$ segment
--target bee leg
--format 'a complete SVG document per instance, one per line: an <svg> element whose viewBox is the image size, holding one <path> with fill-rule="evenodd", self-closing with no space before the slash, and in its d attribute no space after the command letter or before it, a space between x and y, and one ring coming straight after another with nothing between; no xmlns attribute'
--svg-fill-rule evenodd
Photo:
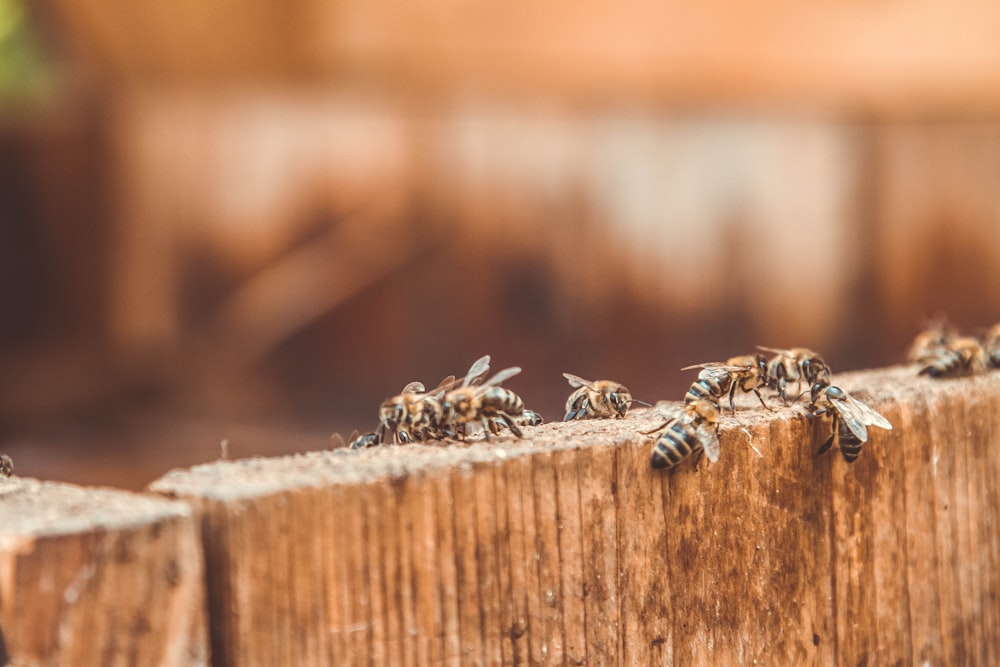
<svg viewBox="0 0 1000 667"><path fill-rule="evenodd" d="M639 432L642 435L650 435L659 431L669 424L671 422L667 421L652 430Z"/></svg>
<svg viewBox="0 0 1000 667"><path fill-rule="evenodd" d="M700 471L702 468L702 463L704 459L704 451L700 448L694 455L693 465L696 471Z"/></svg>
<svg viewBox="0 0 1000 667"><path fill-rule="evenodd" d="M506 417L501 418L511 431L517 438L522 438L523 434L519 427L515 424L514 420Z"/></svg>
<svg viewBox="0 0 1000 667"><path fill-rule="evenodd" d="M817 456L825 454L831 449L835 436L836 435L832 434L830 436L819 449L817 452Z"/></svg>
<svg viewBox="0 0 1000 667"><path fill-rule="evenodd" d="M783 376L779 381L779 393L782 400L785 405L788 405L787 390L787 384L786 380Z"/></svg>
<svg viewBox="0 0 1000 667"><path fill-rule="evenodd" d="M774 410L768 406L764 400L760 392L757 388L754 388L753 391L760 401L764 408L770 411Z"/></svg>
<svg viewBox="0 0 1000 667"><path fill-rule="evenodd" d="M734 395L737 383L734 381L731 385L729 392L729 400L732 414L735 415Z"/></svg>
<svg viewBox="0 0 1000 667"><path fill-rule="evenodd" d="M831 435L823 444L817 452L817 455L822 455L828 452L831 448L838 432L838 420L835 415L831 422Z"/></svg>

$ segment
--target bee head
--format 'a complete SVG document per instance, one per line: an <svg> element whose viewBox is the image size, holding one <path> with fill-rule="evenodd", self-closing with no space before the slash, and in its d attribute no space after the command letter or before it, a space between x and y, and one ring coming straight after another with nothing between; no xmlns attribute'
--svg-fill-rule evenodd
<svg viewBox="0 0 1000 667"><path fill-rule="evenodd" d="M610 392L607 396L611 408L615 411L619 418L623 418L626 414L632 400L630 393L625 387L620 387L615 390Z"/></svg>

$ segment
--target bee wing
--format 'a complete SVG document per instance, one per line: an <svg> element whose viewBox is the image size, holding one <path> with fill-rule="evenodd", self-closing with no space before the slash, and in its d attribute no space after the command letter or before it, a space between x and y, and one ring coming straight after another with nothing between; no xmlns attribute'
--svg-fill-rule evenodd
<svg viewBox="0 0 1000 667"><path fill-rule="evenodd" d="M718 461L720 456L720 443L718 435L714 427L706 423L700 423L695 431L699 441L702 445L706 456L710 462L714 463Z"/></svg>
<svg viewBox="0 0 1000 667"><path fill-rule="evenodd" d="M667 421L673 420L681 417L688 413L685 404L668 401L659 401L655 407L658 413Z"/></svg>
<svg viewBox="0 0 1000 667"><path fill-rule="evenodd" d="M758 345L757 344L757 349L763 351L781 355L790 358L794 358L795 354L791 350L778 348L774 348Z"/></svg>
<svg viewBox="0 0 1000 667"><path fill-rule="evenodd" d="M563 375L568 381L571 387L577 388L581 387L585 387L589 389L593 389L593 383L578 376L564 372Z"/></svg>
<svg viewBox="0 0 1000 667"><path fill-rule="evenodd" d="M853 399L849 402L838 399L831 399L831 402L839 414L842 420L856 437L863 443L868 441L868 433L864 416L855 406L858 405L865 405Z"/></svg>
<svg viewBox="0 0 1000 667"><path fill-rule="evenodd" d="M461 385L464 387L468 386L477 378L488 372L490 363L490 355L484 355L471 366Z"/></svg>
<svg viewBox="0 0 1000 667"><path fill-rule="evenodd" d="M403 389L401 393L404 394L420 394L425 392L425 388L422 382L416 381L418 382L412 382L406 385Z"/></svg>
<svg viewBox="0 0 1000 667"><path fill-rule="evenodd" d="M456 379L454 375L450 375L445 378L433 389L426 394L430 395L438 395L439 397L449 390L454 387L456 383Z"/></svg>
<svg viewBox="0 0 1000 667"><path fill-rule="evenodd" d="M346 447L346 443L343 437L339 432L336 432L331 435L331 448L335 449L340 448ZM352 440L356 436L357 432L355 431L354 435L352 436Z"/></svg>
<svg viewBox="0 0 1000 667"><path fill-rule="evenodd" d="M721 372L731 372L744 371L753 367L745 365L729 365L722 362L707 362L709 363L696 364L682 368L681 370L691 370L700 368L703 369L717 370Z"/></svg>
<svg viewBox="0 0 1000 667"><path fill-rule="evenodd" d="M519 374L523 370L519 367L509 367L498 372L492 377L479 386L477 393L480 393L487 388L498 385L506 380Z"/></svg>
<svg viewBox="0 0 1000 667"><path fill-rule="evenodd" d="M868 426L873 426L888 430L892 430L892 425L885 417L865 403L857 399L852 396L848 395L847 402L855 412L861 422Z"/></svg>

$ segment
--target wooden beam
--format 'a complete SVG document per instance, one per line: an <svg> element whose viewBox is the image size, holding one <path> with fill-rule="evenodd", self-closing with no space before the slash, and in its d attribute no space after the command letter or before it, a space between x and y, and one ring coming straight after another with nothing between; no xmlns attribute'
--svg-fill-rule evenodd
<svg viewBox="0 0 1000 667"><path fill-rule="evenodd" d="M213 463L169 474L152 485L151 491L190 501L203 518L214 656L217 665L328 664L754 664L894 664L997 664L1000 655L1000 528L1000 373L943 382L918 377L911 366L836 375L835 382L882 412L895 425L892 431L874 430L858 461L848 465L836 451L817 456L830 424L806 417L802 404L765 412L752 396L722 420L722 460L660 474L648 465L652 436L642 436L661 421L651 410L637 410L624 420L548 424L531 430L525 439L446 446L403 446L314 452L285 458Z"/></svg>
<svg viewBox="0 0 1000 667"><path fill-rule="evenodd" d="M203 557L198 533L189 507L182 503L106 489L90 489L17 477L0 480L0 503L4 517L0 529L0 665L207 665L209 661L204 603Z"/></svg>

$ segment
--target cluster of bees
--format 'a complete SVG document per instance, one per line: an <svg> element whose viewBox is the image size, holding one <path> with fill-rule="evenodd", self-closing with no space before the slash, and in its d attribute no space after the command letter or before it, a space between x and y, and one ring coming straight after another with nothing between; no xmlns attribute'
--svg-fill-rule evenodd
<svg viewBox="0 0 1000 667"><path fill-rule="evenodd" d="M719 460L719 439L720 401L728 397L730 411L735 415L735 392L754 393L765 409L770 409L761 392L762 387L774 390L786 406L808 393L810 397L809 416L831 416L831 434L819 451L824 454L836 441L843 456L849 462L856 460L868 438L868 427L893 428L886 418L842 389L831 384L829 367L818 354L804 348L787 349L759 348L773 355L769 358L759 353L691 366L682 370L701 369L680 404L662 401L655 406L665 422L646 435L659 432L652 451L651 467L670 470L691 455L704 453L711 462ZM507 368L484 380L489 371L490 356L483 356L472 365L461 381L450 375L429 391L419 381L406 385L400 394L385 399L378 410L378 424L373 432L352 435L349 447L355 450L387 443L423 442L450 439L460 440L481 431L487 440L507 428L518 438L524 436L520 428L542 424L541 415L525 408L522 398L500 384L522 372L519 367ZM567 400L564 420L624 418L632 404L650 405L634 398L623 384L609 380L591 381L569 373L563 373L573 390ZM789 400L788 387L796 382L798 395ZM335 446L344 444L337 433L333 437Z"/></svg>
<svg viewBox="0 0 1000 667"><path fill-rule="evenodd" d="M873 427L889 430L893 427L883 415L831 382L831 370L821 356L806 348L783 349L759 347L757 353L682 368L700 371L680 403L661 401L655 407L665 421L644 435L657 434L650 459L652 468L670 470L693 455L704 455L713 463L720 459L719 424L726 398L732 415L736 415L735 392L754 393L764 409L771 410L760 390L769 389L786 406L809 395L807 417L830 417L830 434L818 451L821 455L836 445L848 464L858 459ZM486 439L507 429L518 438L523 437L522 428L542 424L539 413L526 409L522 398L500 384L522 372L519 367L506 368L487 378L491 358L487 355L474 362L461 381L450 375L429 391L419 382L409 383L399 394L386 399L379 407L377 427L371 433L352 434L349 448L358 449L388 443L426 442L450 439L462 440L481 431ZM919 334L909 349L909 360L920 365L919 374L944 379L1000 367L1000 324L996 324L981 338L961 335L939 326ZM650 405L634 398L623 384L609 380L591 381L569 373L563 373L572 390L567 400L564 420L624 418L633 404ZM343 445L343 437L333 435L334 445ZM790 384L796 384L796 394L789 395Z"/></svg>
<svg viewBox="0 0 1000 667"><path fill-rule="evenodd" d="M763 387L775 391L785 405L798 400L806 394L801 390L804 381L810 397L809 417L828 415L831 419L831 433L818 452L825 453L837 442L842 455L849 464L857 459L868 439L868 428L874 427L892 430L890 422L871 407L831 383L829 367L819 355L805 348L783 349L760 347L761 351L771 353L770 358L760 353L732 358L724 362L710 362L687 367L682 370L701 369L685 396L682 404L659 402L657 408L666 421L648 434L661 431L653 447L651 466L657 469L671 469L693 454L704 454L713 463L719 459L719 422L722 412L720 401L728 396L730 410L735 416L734 392L754 393L764 408L771 410L760 391ZM797 382L797 396L789 400L788 389L790 382Z"/></svg>
<svg viewBox="0 0 1000 667"><path fill-rule="evenodd" d="M446 377L434 388L428 391L421 382L413 382L405 386L401 393L384 400L378 409L378 424L374 431L360 435L354 433L348 446L353 449L365 448L387 443L404 443L434 441L448 438L460 440L480 429L487 440L507 428L517 437L522 437L521 427L542 424L542 417L537 413L525 408L523 400L514 392L499 385L522 371L520 367L506 368L484 380L490 368L490 356L486 355L474 362L460 382L453 376ZM333 437L335 447L343 439L336 433Z"/></svg>
<svg viewBox="0 0 1000 667"><path fill-rule="evenodd" d="M991 368L1000 368L1000 322L989 329L981 339L973 336L962 336L953 330L943 326L936 326L917 335L908 351L908 360L921 366L918 374L938 378L956 377L979 373Z"/></svg>

